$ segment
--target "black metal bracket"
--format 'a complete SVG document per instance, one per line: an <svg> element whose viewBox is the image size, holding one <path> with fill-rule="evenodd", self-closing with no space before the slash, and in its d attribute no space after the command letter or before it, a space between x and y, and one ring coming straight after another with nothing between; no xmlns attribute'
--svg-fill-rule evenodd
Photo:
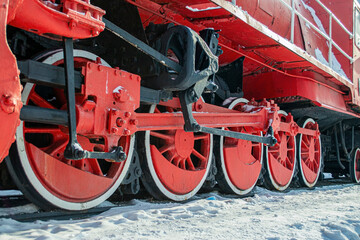
<svg viewBox="0 0 360 240"><path fill-rule="evenodd" d="M118 162L122 161L126 159L126 155L123 151L122 147L116 147L113 151L109 152L90 152L83 149L77 140L76 124L75 87L75 78L73 50L73 39L69 38L63 38L64 48L64 54L65 76L65 81L66 89L65 89L67 100L68 123L69 133L69 141L65 149L64 154L65 158L73 160L80 160L85 158L108 159L113 161Z"/></svg>
<svg viewBox="0 0 360 240"><path fill-rule="evenodd" d="M335 142L336 154L337 161L340 167L340 168L344 170L345 168L345 166L341 163L340 152L338 138L336 124L333 129L334 129Z"/></svg>

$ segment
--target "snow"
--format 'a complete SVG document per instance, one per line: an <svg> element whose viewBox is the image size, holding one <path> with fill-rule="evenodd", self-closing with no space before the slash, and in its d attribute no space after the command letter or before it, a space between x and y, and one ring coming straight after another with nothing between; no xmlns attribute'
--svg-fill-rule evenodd
<svg viewBox="0 0 360 240"><path fill-rule="evenodd" d="M202 9L194 8L190 6L186 6L186 10L187 9L193 12L199 12L213 10L219 9L222 8L218 6L216 7L208 7L204 9Z"/></svg>
<svg viewBox="0 0 360 240"><path fill-rule="evenodd" d="M331 52L331 57L332 69L340 75L346 79L351 82L343 70L342 71L341 65L338 61L333 52ZM327 66L329 66L329 64L328 62L323 55L320 49L318 48L316 48L315 51L315 55L316 59L320 61L323 64Z"/></svg>
<svg viewBox="0 0 360 240"><path fill-rule="evenodd" d="M113 93L120 93L121 90L125 88L121 87L123 86L120 86L116 87L113 91Z"/></svg>
<svg viewBox="0 0 360 240"><path fill-rule="evenodd" d="M102 214L84 220L52 221L37 221L30 223L22 223L8 219L0 219L0 240L37 239L41 240L54 239L96 240L101 239L107 240L118 239L324 239L328 240L337 239L360 239L360 204L359 197L360 185L338 185L334 186L318 187L314 190L292 190L286 193L273 192L257 187L253 197L241 198L231 195L223 195L216 192L198 195L192 200L184 203L170 202L152 202L148 200L132 200L126 206L116 207ZM4 209L0 209L0 213L4 213Z"/></svg>
<svg viewBox="0 0 360 240"><path fill-rule="evenodd" d="M319 18L316 14L316 12L313 8L306 4L305 3L303 0L301 0L302 3L306 10L307 9L309 11L313 18L318 28L324 33L326 33L326 31L322 24L321 20Z"/></svg>

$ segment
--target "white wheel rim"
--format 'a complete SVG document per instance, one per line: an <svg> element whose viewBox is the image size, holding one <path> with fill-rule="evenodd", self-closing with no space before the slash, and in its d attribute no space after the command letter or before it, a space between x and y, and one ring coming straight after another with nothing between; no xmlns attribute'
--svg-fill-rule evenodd
<svg viewBox="0 0 360 240"><path fill-rule="evenodd" d="M222 170L225 178L226 182L233 192L239 195L243 195L248 194L256 185L256 181L249 189L243 190L242 190L236 187L231 181L226 169L224 155L223 149L224 145L224 136L221 136L220 139L220 158ZM229 105L228 109L233 109L237 104L242 103L246 103L250 102L246 99L244 98L240 98L235 100ZM262 143L261 146L261 153L260 160L262 165L263 153L263 149L262 151L263 145ZM223 130L225 129L223 128L222 128ZM262 132L261 135L262 137Z"/></svg>
<svg viewBox="0 0 360 240"><path fill-rule="evenodd" d="M294 136L294 157L294 161L292 173L290 180L286 185L282 186L278 185L272 176L271 171L271 170L269 167L268 160L269 162L268 151L268 146L265 147L265 155L267 163L266 164L269 178L273 186L279 191L283 191L287 189L291 183L294 175L296 163L296 137ZM288 115L285 111L281 110L279 110L278 113L280 115L288 116Z"/></svg>
<svg viewBox="0 0 360 240"><path fill-rule="evenodd" d="M42 184L38 179L33 171L26 153L25 148L25 144L23 130L23 121L21 121L19 126L16 132L16 144L18 151L20 162L28 179L31 184L40 195L46 200L53 205L60 208L68 210L82 210L91 208L96 206L103 202L114 193L119 186L126 175L130 165L133 152L134 148L135 136L133 135L131 136L129 148L129 152L121 173L118 178L110 188L99 197L95 199L89 201L83 202L71 202L65 201L55 196L48 191ZM74 50L74 57L80 57L95 61L97 57L96 55L85 51L79 50ZM63 52L59 50L61 52L56 52L52 55L44 60L43 62L51 65L60 60L63 59ZM22 100L23 104L25 104L29 95L34 84L29 83L25 85L22 95ZM101 61L106 66L110 66L105 61Z"/></svg>
<svg viewBox="0 0 360 240"><path fill-rule="evenodd" d="M360 183L360 177L358 180L357 176L356 171L357 173L356 168L356 162L357 154L360 150L359 148L357 148L354 155L353 162L353 166L352 166L354 170L353 175L354 173L354 179L356 183Z"/></svg>
<svg viewBox="0 0 360 240"><path fill-rule="evenodd" d="M168 190L162 183L157 174L153 164L150 147L150 131L146 131L145 134L145 143L146 159L149 169L151 176L160 192L168 198L175 201L183 201L188 199L195 195L200 189L205 181L207 177L209 171L211 167L212 159L213 139L211 133L210 136L210 152L208 161L205 173L203 177L197 186L190 192L186 194L175 194ZM149 112L152 113L154 112L156 105L152 105L150 108Z"/></svg>
<svg viewBox="0 0 360 240"><path fill-rule="evenodd" d="M320 160L316 178L314 182L313 183L309 183L306 179L303 169L303 162L301 159L301 144L303 136L303 134L300 134L299 143L298 150L299 148L299 153L298 157L299 165L301 176L305 185L310 188L316 185L317 182L320 175L321 166L322 162L321 141L321 139L319 135L320 155ZM315 122L312 118L308 118L301 127L303 128L310 122L314 124L315 124Z"/></svg>

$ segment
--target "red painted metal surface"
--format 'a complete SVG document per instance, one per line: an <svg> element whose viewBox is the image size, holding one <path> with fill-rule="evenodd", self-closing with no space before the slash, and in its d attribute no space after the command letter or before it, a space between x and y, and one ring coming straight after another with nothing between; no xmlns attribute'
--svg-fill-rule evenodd
<svg viewBox="0 0 360 240"><path fill-rule="evenodd" d="M223 149L219 149L223 151L223 160L225 167L226 173L232 185L241 191L246 193L254 187L259 177L262 167L263 148L262 144L233 138L224 137L223 142ZM261 136L261 131L257 130L252 127L236 127L234 128L225 128L225 130L229 130L243 133ZM242 112L247 112L250 105L243 103L237 103L232 109Z"/></svg>
<svg viewBox="0 0 360 240"><path fill-rule="evenodd" d="M176 130L156 131L150 131L150 147L152 162L156 173L164 187L173 193L181 195L186 194L194 190L199 184L203 178L207 168L209 159L212 153L212 150L210 146L210 135L208 134L187 132L181 129ZM166 111L172 112L180 110L167 107L160 110L159 108L155 108L155 113Z"/></svg>
<svg viewBox="0 0 360 240"><path fill-rule="evenodd" d="M13 6L10 10L11 19L9 22L10 25L41 35L61 40L62 36L74 38L87 38L97 36L100 32L104 30L105 25L102 21L102 17L105 13L105 11L90 4L90 0L62 0L60 4L55 3L54 1L48 0L43 1L37 0L10 0Z"/></svg>
<svg viewBox="0 0 360 240"><path fill-rule="evenodd" d="M29 164L37 179L46 190L53 196L67 202L86 202L97 198L103 194L115 184L122 173L125 165L127 161L119 163L103 163L104 160L92 159L84 159L77 161L69 160L64 157L64 151L69 139L68 130L61 126L23 124L23 138L25 141L25 151ZM85 127L91 125L93 130L94 125L102 130L100 134L106 132L106 109L100 109L104 111L103 115L97 114L95 107L99 107L94 104L90 104L81 96L77 96L77 103L82 102L80 106L85 113L92 114L98 117L97 121L91 121L90 124L81 122L91 120L90 118L80 118L78 122L79 129L83 131L78 136L78 140L84 150L93 151L108 151L114 146L122 146L127 155L130 151L130 136L113 136L111 141L104 136L92 136L92 132L84 131ZM55 106L66 106L66 98L63 90L47 88L47 92L53 93L51 103L43 97L44 91L38 90L34 84L26 100L25 104L46 108L57 109ZM105 89L93 82L90 76L87 80L87 90L82 91L90 94L92 87L97 88L99 92ZM82 58L75 58L75 67L79 68L83 65L89 66L90 62ZM112 91L107 98L100 98L96 102L100 107L106 99L112 98ZM90 142L89 137L99 138L97 142ZM53 65L57 65L64 64L62 59ZM112 79L114 84L120 83ZM104 137L104 142L99 140ZM97 73L92 76L99 76ZM102 123L101 127L98 123Z"/></svg>
<svg viewBox="0 0 360 240"><path fill-rule="evenodd" d="M354 160L354 172L353 177L356 183L359 183L360 181L360 171L359 167L360 163L360 150L358 149L357 148L355 153Z"/></svg>
<svg viewBox="0 0 360 240"><path fill-rule="evenodd" d="M134 111L139 107L140 101L140 76L123 71L88 62L83 69L83 73L85 77L85 84L82 90L82 93L77 95L77 102L76 106L77 114L77 130L79 134L85 134L89 136L95 136L102 137L106 140L107 152L116 146L121 136L129 136L135 132L137 122Z"/></svg>
<svg viewBox="0 0 360 240"><path fill-rule="evenodd" d="M270 98L281 98L293 96L299 96L312 101L317 105L321 105L322 104L330 106L339 111L347 111L347 107L343 96L338 86L331 87L331 84L323 85L311 80L307 79L288 77L276 72L269 72L253 76L249 76L245 78L244 83L245 97L249 98L253 97L257 99ZM324 79L311 73L308 73L310 79L311 74L314 80L318 77L320 83L324 81Z"/></svg>
<svg viewBox="0 0 360 240"><path fill-rule="evenodd" d="M300 161L300 166L305 179L304 179L307 183L312 184L316 182L318 178L319 170L321 166L321 149L320 136L316 137L311 136L304 134L300 138L301 143L299 144L300 148L300 155L298 160ZM318 128L317 124L311 123L313 122L309 122L303 127L306 129L311 129L315 130Z"/></svg>
<svg viewBox="0 0 360 240"><path fill-rule="evenodd" d="M290 81L297 82L298 87L303 84L307 85L306 90L301 90L301 95L305 95L317 105L331 108L336 111L353 114L347 104L360 105L357 80L352 84L353 79L357 79L358 74L353 76L353 65L333 47L334 58L338 61L348 80L334 72L327 72L324 61L328 61L328 45L326 39L314 30L310 29L308 24L298 17L295 18L294 39L294 44L289 43L285 46L277 41L277 36L290 40L290 28L291 12L278 0L264 1L235 1L242 10L225 11L225 1L217 1L221 4L215 5L207 1L157 1L141 0L135 1L129 0L127 1L139 7L141 15L146 26L150 20L156 23L171 22L188 26L197 31L209 27L221 30L219 40L224 52L220 57L220 64L228 64L240 56L245 56L244 69L244 76L250 75L243 81L255 89L264 89L264 74L272 70L278 72L275 78L283 83ZM316 26L329 34L329 14L319 5L310 1L295 0L295 9ZM339 18L347 29L353 29L353 1L326 1L325 5ZM333 19L332 33L333 39L348 55L352 56L354 42ZM276 35L270 37L254 27L250 23L236 17L233 13L243 11L250 17L267 27L262 30L270 30ZM258 99L270 98L275 94L269 89L267 93L253 94L249 93L248 96ZM294 96L291 87L285 89L281 95ZM306 51L308 55L304 58L298 54ZM319 59L319 62L313 63L311 59ZM315 84L307 84L308 80ZM317 87L318 83L324 87ZM286 1L289 5L291 1Z"/></svg>
<svg viewBox="0 0 360 240"><path fill-rule="evenodd" d="M277 143L273 146L268 148L266 153L266 157L268 173L275 188L279 190L285 190L290 183L292 179L294 172L296 160L295 161L296 153L295 136L287 133L287 132L280 128L274 132L274 136L277 140ZM292 124L293 120L291 115L278 114L281 119L281 122L286 123Z"/></svg>
<svg viewBox="0 0 360 240"><path fill-rule="evenodd" d="M21 105L21 87L19 79L19 74L15 57L12 53L8 46L6 36L6 28L9 5L9 0L0 0L0 122L1 120L0 129L1 136L0 139L0 162L7 156L10 145L15 141L15 131L20 122L19 117Z"/></svg>

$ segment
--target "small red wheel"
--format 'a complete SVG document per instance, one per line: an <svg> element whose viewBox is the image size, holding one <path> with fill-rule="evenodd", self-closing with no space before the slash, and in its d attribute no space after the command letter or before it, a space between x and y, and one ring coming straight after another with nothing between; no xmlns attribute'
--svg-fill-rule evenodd
<svg viewBox="0 0 360 240"><path fill-rule="evenodd" d="M58 126L26 122L21 122L16 133L16 142L11 149L10 159L7 163L12 177L26 197L42 208L48 209L56 207L68 210L84 210L95 206L106 200L118 187L125 176L130 164L134 146L134 136L122 137L119 141L119 145L123 146L128 157L126 161L119 163L113 163L96 159L86 159L75 161L65 159L63 155L65 147L68 141L68 133ZM55 109L61 109L66 102L63 90L33 84L29 83L25 85L22 95L23 104ZM105 151L104 141L100 139L94 139L78 135L78 141L86 151ZM97 57L93 54L79 50L74 50L75 66L90 60L95 61ZM43 57L43 62L54 65L62 64L64 54L59 50Z"/></svg>
<svg viewBox="0 0 360 240"><path fill-rule="evenodd" d="M143 171L142 181L148 192L158 199L171 199L177 201L181 201L186 200L196 194L203 184L210 168L212 157L212 137L210 134L186 132L182 129L175 129L177 130L147 131L144 134L144 145L143 149L145 151L141 160ZM178 109L153 105L150 109L149 113L170 112L178 111Z"/></svg>
<svg viewBox="0 0 360 240"><path fill-rule="evenodd" d="M217 160L218 173L216 179L221 189L228 193L234 193L240 195L248 194L255 186L260 174L262 166L262 159L263 147L261 143L259 143L221 136L217 147L216 162ZM262 136L262 132L251 127L233 127L225 129L232 131ZM229 109L235 109L233 110L243 111L242 107L248 103L248 100L240 98L235 100L230 104Z"/></svg>
<svg viewBox="0 0 360 240"><path fill-rule="evenodd" d="M360 183L360 148L356 148L356 149L353 153L351 159L349 168L350 170L350 174L351 180L355 183Z"/></svg>
<svg viewBox="0 0 360 240"><path fill-rule="evenodd" d="M322 156L321 147L321 141L320 136L315 137L301 134L297 136L298 146L298 163L297 165L299 169L298 174L299 179L301 184L306 187L310 188L316 185L320 175L322 161L321 160ZM298 121L298 125L303 128L315 130L317 129L315 120L309 118Z"/></svg>
<svg viewBox="0 0 360 240"><path fill-rule="evenodd" d="M294 173L296 160L295 156L296 154L296 150L295 137L290 136L284 132L279 131L274 133L274 137L278 140L275 146L269 147L265 147L264 162L265 173L264 180L264 184L267 188L282 191L286 190L289 186L292 180ZM287 113L283 111L278 111L279 116L281 120L285 122L286 120Z"/></svg>

